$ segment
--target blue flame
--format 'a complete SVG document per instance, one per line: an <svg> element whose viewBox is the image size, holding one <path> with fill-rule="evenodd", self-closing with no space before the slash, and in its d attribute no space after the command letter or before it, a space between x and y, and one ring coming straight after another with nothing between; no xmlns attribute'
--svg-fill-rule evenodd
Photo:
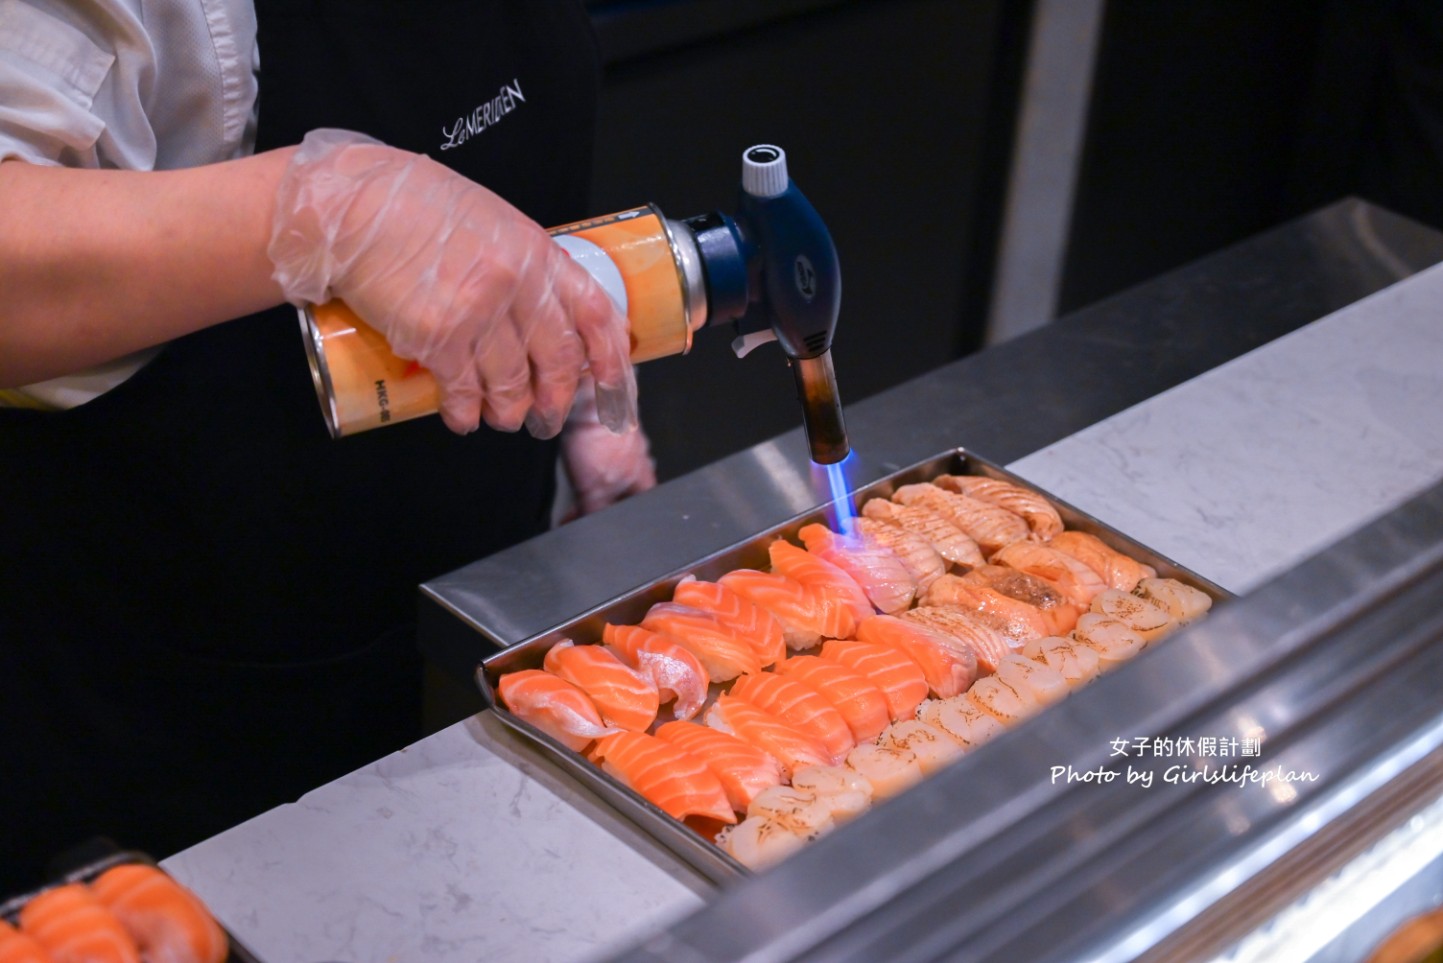
<svg viewBox="0 0 1443 963"><path fill-rule="evenodd" d="M842 461L824 466L813 465L815 478L817 468L824 467L826 478L826 494L829 499L831 526L833 530L841 534L848 534L853 531L856 515L850 492L848 480L857 458L855 451L851 451Z"/></svg>

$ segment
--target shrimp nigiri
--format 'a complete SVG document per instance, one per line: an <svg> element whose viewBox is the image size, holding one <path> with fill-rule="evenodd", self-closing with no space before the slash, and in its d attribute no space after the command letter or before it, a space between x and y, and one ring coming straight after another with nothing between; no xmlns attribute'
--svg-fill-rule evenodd
<svg viewBox="0 0 1443 963"><path fill-rule="evenodd" d="M736 736L768 753L780 762L784 770L784 778L790 779L792 773L805 766L830 764L832 760L829 752L819 740L788 725L773 714L746 701L722 694L706 712L704 718L706 724Z"/></svg>
<svg viewBox="0 0 1443 963"><path fill-rule="evenodd" d="M592 700L579 688L543 670L521 670L503 675L498 686L500 698L512 713L551 736L572 750L581 750L594 740L619 730L605 724Z"/></svg>
<svg viewBox="0 0 1443 963"><path fill-rule="evenodd" d="M673 601L712 613L725 626L733 630L752 646L762 667L770 666L786 656L783 625L773 614L737 592L718 582L704 581L689 577L681 582L673 592Z"/></svg>
<svg viewBox="0 0 1443 963"><path fill-rule="evenodd" d="M673 718L683 720L693 718L703 705L708 694L709 678L705 668L692 652L666 636L638 626L608 624L603 627L603 642L629 665L647 675L657 687L661 704L671 702Z"/></svg>
<svg viewBox="0 0 1443 963"><path fill-rule="evenodd" d="M1055 507L1040 494L1003 480L977 475L941 475L932 480L940 488L990 503L1021 516L1026 522L1033 537L1040 541L1046 541L1063 531L1063 522Z"/></svg>
<svg viewBox="0 0 1443 963"><path fill-rule="evenodd" d="M967 533L988 556L1009 543L1027 538L1029 532L1028 524L1021 516L992 504L968 496L945 490L931 483L919 483L900 487L893 493L892 500L900 504L927 507L943 515Z"/></svg>
<svg viewBox="0 0 1443 963"><path fill-rule="evenodd" d="M577 646L572 640L565 640L552 646L545 654L543 669L578 687L590 697L604 721L609 725L634 731L646 731L656 719L659 707L659 690L648 676L626 665L613 653L602 646Z"/></svg>
<svg viewBox="0 0 1443 963"><path fill-rule="evenodd" d="M110 910L134 938L145 963L222 963L230 953L229 942L223 930L199 898L158 868L142 864L122 864L106 870L89 885L96 898Z"/></svg>
<svg viewBox="0 0 1443 963"><path fill-rule="evenodd" d="M85 884L71 883L44 891L27 902L20 912L20 929L37 942L57 961L84 961L88 963L139 963L141 956L134 940L113 913L102 904Z"/></svg>
<svg viewBox="0 0 1443 963"><path fill-rule="evenodd" d="M779 674L795 678L807 684L825 698L840 712L858 744L872 740L891 722L889 703L883 691L858 672L842 663L810 655L792 656L778 664L775 670Z"/></svg>
<svg viewBox="0 0 1443 963"><path fill-rule="evenodd" d="M817 691L802 681L772 672L765 672L738 677L730 691L731 696L743 700L766 710L793 727L814 737L824 746L834 762L839 761L855 744L855 740L841 713Z"/></svg>
<svg viewBox="0 0 1443 963"><path fill-rule="evenodd" d="M736 817L720 780L697 756L674 744L644 733L625 731L599 739L591 755L594 760L632 789L674 818L682 820L690 816L700 816L730 824L736 822Z"/></svg>
<svg viewBox="0 0 1443 963"><path fill-rule="evenodd" d="M759 671L761 667L756 651L734 630L721 623L713 613L672 602L662 602L652 605L641 621L642 627L667 635L693 653L706 669L711 682L728 681L743 673Z"/></svg>
<svg viewBox="0 0 1443 963"><path fill-rule="evenodd" d="M733 735L712 727L691 722L673 721L658 727L655 735L664 741L674 744L698 757L720 780L732 808L738 812L746 812L753 798L767 788L781 784L784 775L780 763L765 751Z"/></svg>
<svg viewBox="0 0 1443 963"><path fill-rule="evenodd" d="M918 505L901 505L882 498L873 498L863 505L863 516L876 521L892 525L914 533L925 539L945 561L970 567L984 564L983 552L974 539L946 516L926 506Z"/></svg>
<svg viewBox="0 0 1443 963"><path fill-rule="evenodd" d="M875 611L865 592L849 574L838 566L783 539L776 539L769 545L768 550L773 571L786 576L844 607L855 621L872 615Z"/></svg>
<svg viewBox="0 0 1443 963"><path fill-rule="evenodd" d="M1131 592L1142 579L1155 576L1156 572L1152 567L1139 562L1124 554L1115 550L1093 535L1079 531L1065 531L1053 537L1049 544L1055 549L1072 556L1094 570L1111 587Z"/></svg>
<svg viewBox="0 0 1443 963"><path fill-rule="evenodd" d="M803 526L798 533L808 551L835 565L851 576L862 589L874 608L886 614L908 609L916 595L917 582L901 559L889 548L862 535L838 535L819 523Z"/></svg>
<svg viewBox="0 0 1443 963"><path fill-rule="evenodd" d="M922 670L931 693L944 699L964 692L977 677L978 659L971 648L961 645L957 640L923 624L886 615L877 615L860 623L856 634L858 639L895 648L913 660Z"/></svg>
<svg viewBox="0 0 1443 963"><path fill-rule="evenodd" d="M850 640L833 640L824 644L821 657L850 667L882 690L888 702L890 716L893 721L911 717L922 700L927 697L929 689L924 672L911 658L894 648L869 642Z"/></svg>

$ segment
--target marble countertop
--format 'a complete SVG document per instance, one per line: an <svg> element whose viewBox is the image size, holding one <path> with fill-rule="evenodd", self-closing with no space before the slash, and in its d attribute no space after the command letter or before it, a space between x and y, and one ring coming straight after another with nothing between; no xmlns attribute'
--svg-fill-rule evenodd
<svg viewBox="0 0 1443 963"><path fill-rule="evenodd" d="M197 890L238 937L267 962L512 959L578 961L602 957L702 905L709 887L483 713L162 862L168 870ZM1009 464L1015 472L1220 584L1242 593L1443 477L1443 266L1430 268Z"/></svg>

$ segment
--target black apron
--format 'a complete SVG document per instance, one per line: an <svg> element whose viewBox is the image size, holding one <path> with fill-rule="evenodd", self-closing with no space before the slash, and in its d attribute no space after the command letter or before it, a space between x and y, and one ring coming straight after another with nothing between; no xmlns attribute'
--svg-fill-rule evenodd
<svg viewBox="0 0 1443 963"><path fill-rule="evenodd" d="M484 428L467 438L450 434L435 416L336 441L327 436L309 374L294 308L280 308L178 339L129 381L89 404L62 413L0 410L0 502L6 514L0 542L0 753L0 873L8 890L36 881L44 858L96 832L163 857L377 758L419 737L420 666L411 632L418 584L544 530L553 493L555 444ZM599 67L589 21L580 0L259 0L260 100L258 151L294 143L314 127L345 127L432 157L496 191L544 225L585 217Z"/></svg>

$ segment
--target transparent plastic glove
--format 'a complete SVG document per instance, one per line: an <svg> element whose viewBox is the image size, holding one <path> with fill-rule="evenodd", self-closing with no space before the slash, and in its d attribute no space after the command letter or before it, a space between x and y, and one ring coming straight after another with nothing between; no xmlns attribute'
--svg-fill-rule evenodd
<svg viewBox="0 0 1443 963"><path fill-rule="evenodd" d="M562 521L599 510L625 498L654 487L657 483L654 463L649 453L649 440L638 423L618 433L610 430L600 422L592 382L588 378L579 387L575 403L561 436L563 466L575 496L575 510Z"/></svg>
<svg viewBox="0 0 1443 963"><path fill-rule="evenodd" d="M323 129L309 132L290 162L278 190L269 254L275 266L274 276L291 303L320 303L338 296L386 338L394 353L429 368L439 384L441 416L454 432L474 431L482 418L496 429L514 431L524 425L537 437L552 437L562 428L580 378L589 370L598 385L598 419L613 431L636 425L635 379L630 362L628 323L602 289L535 223L492 192L424 156L395 149L353 132Z"/></svg>

